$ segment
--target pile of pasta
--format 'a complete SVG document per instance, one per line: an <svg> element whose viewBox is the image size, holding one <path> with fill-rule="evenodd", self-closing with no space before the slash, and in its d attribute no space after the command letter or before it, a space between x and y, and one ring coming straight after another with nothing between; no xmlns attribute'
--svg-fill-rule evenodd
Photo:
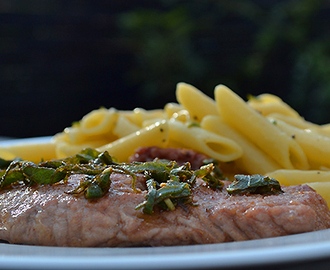
<svg viewBox="0 0 330 270"><path fill-rule="evenodd" d="M283 185L308 184L318 192L330 203L330 170L330 125L318 125L307 121L292 108L277 96L269 94L262 94L245 101L226 86L220 85L215 87L213 99L191 85L184 83L178 83L176 90L177 103L167 103L163 109L149 110L139 108L129 111L101 108L90 112L77 122L52 138L51 142L5 147L0 148L0 155L8 157L8 155L17 156L30 160L62 158L72 155L87 147L95 148L101 151L107 151L121 162L126 162L138 147L156 146L161 147L188 148L207 155L218 160L223 171L229 175L237 173L258 174L267 175L276 179Z"/></svg>

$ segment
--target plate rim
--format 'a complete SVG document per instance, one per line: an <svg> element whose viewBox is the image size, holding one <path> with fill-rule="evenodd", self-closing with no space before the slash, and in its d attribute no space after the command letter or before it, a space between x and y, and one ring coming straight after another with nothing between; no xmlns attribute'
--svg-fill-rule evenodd
<svg viewBox="0 0 330 270"><path fill-rule="evenodd" d="M167 268L176 269L210 269L216 267L219 269L231 267L247 267L288 263L296 263L311 260L330 258L330 229L318 231L287 236L283 236L264 239L225 243L188 246L160 247L156 247L108 248L110 247L100 248L48 247L36 246L4 244L0 244L0 266L9 269L46 269L45 264L52 268L63 269L89 269L92 267L99 269L163 269Z"/></svg>

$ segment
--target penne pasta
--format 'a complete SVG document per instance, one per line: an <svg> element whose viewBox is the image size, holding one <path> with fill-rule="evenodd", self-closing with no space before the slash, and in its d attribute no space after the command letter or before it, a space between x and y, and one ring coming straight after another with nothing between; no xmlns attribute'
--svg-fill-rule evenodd
<svg viewBox="0 0 330 270"><path fill-rule="evenodd" d="M123 162L127 162L129 157L133 154L136 149L140 147L155 146L164 147L167 145L169 137L169 129L167 121L164 120L160 122L157 122L134 133L128 135L113 142L109 144L104 145L98 148L99 151L108 151L110 155L114 156L118 161Z"/></svg>
<svg viewBox="0 0 330 270"><path fill-rule="evenodd" d="M131 123L127 118L122 115L119 115L118 119L112 132L119 138L124 137L139 130L141 128L135 124Z"/></svg>
<svg viewBox="0 0 330 270"><path fill-rule="evenodd" d="M18 157L22 159L31 161L37 163L43 160L48 160L53 159L57 157L56 152L56 145L54 141L45 140L37 141L31 141L25 142L25 140L21 140L16 144L9 144L7 147L5 143L0 147L0 157L6 159L11 159L14 157Z"/></svg>
<svg viewBox="0 0 330 270"><path fill-rule="evenodd" d="M298 118L281 114L277 113L272 113L267 115L267 117L271 119L277 119L287 123L291 125L292 126L302 129L311 128L316 128L319 126L312 123L305 121L306 120L302 118Z"/></svg>
<svg viewBox="0 0 330 270"><path fill-rule="evenodd" d="M232 161L242 156L243 152L241 147L237 143L230 139L216 134L212 132L206 130L199 127L190 127L182 122L171 119L169 122L169 136L170 142L174 143L177 145L181 145L186 148L193 149L204 154L224 162Z"/></svg>
<svg viewBox="0 0 330 270"><path fill-rule="evenodd" d="M224 85L218 85L215 90L215 99L217 103L220 114L224 121L230 126L235 129L275 160L278 164L287 169L308 169L309 165L305 154L297 142L290 136L283 132L274 125L266 118L252 108L237 95Z"/></svg>
<svg viewBox="0 0 330 270"><path fill-rule="evenodd" d="M57 142L55 148L56 158L64 158L73 155L77 154L77 153L86 148L96 148L101 146L109 142L108 140L98 140L96 141L87 141L83 143L79 144L74 144L70 142L64 141Z"/></svg>
<svg viewBox="0 0 330 270"><path fill-rule="evenodd" d="M217 107L215 101L211 98L206 95L196 88L191 85L184 83L177 83L176 96L178 101L189 113L191 117L191 121L200 122L204 116L209 115L218 115Z"/></svg>
<svg viewBox="0 0 330 270"><path fill-rule="evenodd" d="M237 167L243 171L250 174L263 174L267 172L277 170L281 168L274 160L243 136L225 123L223 121L220 116L214 116L210 115L205 117L204 117L201 123L201 127L207 130L228 138L230 138L233 140L242 148L243 152L242 156L234 161Z"/></svg>
<svg viewBox="0 0 330 270"><path fill-rule="evenodd" d="M276 179L283 185L289 186L290 185L298 185L306 183L319 182L329 182L330 178L330 171L314 170L289 170L281 169L271 172L267 173L268 176Z"/></svg>
<svg viewBox="0 0 330 270"><path fill-rule="evenodd" d="M6 160L12 160L16 158L17 156L13 153L6 149L0 148L0 158Z"/></svg>
<svg viewBox="0 0 330 270"><path fill-rule="evenodd" d="M305 183L308 185L312 188L319 194L324 198L328 205L329 208L330 206L330 183L329 178L327 182L319 182Z"/></svg>
<svg viewBox="0 0 330 270"><path fill-rule="evenodd" d="M184 109L183 106L177 103L167 103L164 107L164 111L166 115L166 116L168 119L172 117L173 114L183 110Z"/></svg>
<svg viewBox="0 0 330 270"><path fill-rule="evenodd" d="M118 138L112 131L103 133L85 133L78 127L65 128L64 133L66 136L66 138L59 138L56 136L54 137L55 141L61 141L63 140L69 143L76 145L83 144L87 144L91 142L101 145L107 142L109 142L117 139Z"/></svg>
<svg viewBox="0 0 330 270"><path fill-rule="evenodd" d="M56 157L61 159L70 156L77 154L77 153L86 148L96 148L94 144L91 142L84 144L74 144L66 142L60 142L56 144L56 150L55 148L56 156Z"/></svg>
<svg viewBox="0 0 330 270"><path fill-rule="evenodd" d="M143 121L142 123L142 127L146 127L154 124L157 122L160 122L164 120L163 118L151 118L153 119L148 119Z"/></svg>
<svg viewBox="0 0 330 270"><path fill-rule="evenodd" d="M314 132L310 129L300 129L290 125L280 120L275 120L275 125L289 136L291 136L301 147L306 154L307 158L314 168L319 168L323 166L330 167L330 138L321 135L316 132Z"/></svg>
<svg viewBox="0 0 330 270"><path fill-rule="evenodd" d="M274 95L270 94L263 94L256 97L250 98L247 103L250 106L259 112L263 115L266 116L272 113L277 113L283 115L292 117L297 118L301 118L297 111L294 110L294 109L284 102L278 97Z"/></svg>
<svg viewBox="0 0 330 270"><path fill-rule="evenodd" d="M88 114L83 117L79 124L81 131L82 132L86 134L102 134L106 133L111 132L118 117L118 113L116 109L112 108L108 110L104 108L103 108L96 110L92 111Z"/></svg>
<svg viewBox="0 0 330 270"><path fill-rule="evenodd" d="M190 119L190 115L188 111L186 110L183 110L179 111L173 114L171 118L176 120L179 121L186 123L191 122Z"/></svg>
<svg viewBox="0 0 330 270"><path fill-rule="evenodd" d="M321 135L328 137L330 137L330 130L328 130L323 126L321 126L305 120L306 119L300 118L296 118L288 116L281 115L276 113L272 113L274 114L269 114L267 117L270 119L276 120L280 120L294 127L301 129L308 129Z"/></svg>
<svg viewBox="0 0 330 270"><path fill-rule="evenodd" d="M265 104L270 103L281 103L283 102L281 98L275 95L267 93L264 93L257 96L250 96L248 100L248 103L261 103Z"/></svg>
<svg viewBox="0 0 330 270"><path fill-rule="evenodd" d="M165 119L166 117L166 115L163 110L160 109L150 110L149 111L142 108L136 108L132 111L120 111L119 113L123 116L127 118L130 122L140 127L142 127L143 122L146 120L148 120L156 118Z"/></svg>
<svg viewBox="0 0 330 270"><path fill-rule="evenodd" d="M326 200L330 207L330 171L312 170L285 170L281 169L283 170L278 170L267 174L268 176L278 180L281 185L289 186L290 185L299 185L306 184L310 186Z"/></svg>
<svg viewBox="0 0 330 270"><path fill-rule="evenodd" d="M330 134L330 122L329 124L321 125L320 128L328 134Z"/></svg>

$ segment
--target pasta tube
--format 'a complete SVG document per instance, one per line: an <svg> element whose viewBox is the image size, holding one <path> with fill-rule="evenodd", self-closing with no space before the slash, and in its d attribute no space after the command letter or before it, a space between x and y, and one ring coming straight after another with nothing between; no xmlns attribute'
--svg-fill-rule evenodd
<svg viewBox="0 0 330 270"><path fill-rule="evenodd" d="M218 85L215 89L215 99L217 103L220 114L223 119L227 124L235 129L265 152L284 168L289 169L307 169L309 166L304 152L295 140L290 136L283 132L274 125L266 118L252 108L230 89L223 85Z"/></svg>
<svg viewBox="0 0 330 270"><path fill-rule="evenodd" d="M329 208L330 206L330 183L329 181L327 182L319 182L305 183L308 185L312 188L320 195L324 198L328 205Z"/></svg>
<svg viewBox="0 0 330 270"><path fill-rule="evenodd" d="M223 122L220 116L213 116L209 115L209 116L204 117L201 123L201 127L209 131L231 139L235 141L243 150L243 156L235 160L236 166L245 172L251 174L263 174L267 172L277 170L281 167L271 158L261 150L239 133Z"/></svg>
<svg viewBox="0 0 330 270"><path fill-rule="evenodd" d="M113 133L119 137L119 138L124 137L139 130L140 128L140 127L130 122L128 119L121 115L120 114L113 130Z"/></svg>
<svg viewBox="0 0 330 270"><path fill-rule="evenodd" d="M25 141L25 139L21 140L14 144L8 144L8 145L4 142L0 148L0 154L2 158L7 159L12 159L12 157L18 157L22 159L31 161L37 163L43 160L50 160L56 158L56 153L55 149L56 145L53 141L47 138L44 140L40 139L37 141L31 140Z"/></svg>
<svg viewBox="0 0 330 270"><path fill-rule="evenodd" d="M218 115L217 107L214 100L206 95L202 92L196 88L191 85L184 83L178 83L176 90L176 96L179 103L184 106L185 109L187 109L192 119L190 120L200 122L204 116L209 115Z"/></svg>
<svg viewBox="0 0 330 270"><path fill-rule="evenodd" d="M95 142L87 142L83 144L73 144L68 142L62 141L64 142L58 142L56 146L56 157L60 159L63 158L65 158L69 156L75 155L82 150L86 148L95 148L99 146L100 146L99 141Z"/></svg>
<svg viewBox="0 0 330 270"><path fill-rule="evenodd" d="M124 116L125 117L132 123L140 127L142 127L144 121L156 118L166 119L165 118L166 115L163 110L159 109L151 110L146 110L142 108L136 108L132 111L119 111L120 115Z"/></svg>
<svg viewBox="0 0 330 270"><path fill-rule="evenodd" d="M0 158L1 158L5 160L12 160L17 157L15 156L17 155L15 155L11 152L6 149L0 148Z"/></svg>
<svg viewBox="0 0 330 270"><path fill-rule="evenodd" d="M80 127L82 132L86 134L103 134L111 131L113 128L118 116L118 114L117 110L113 108L109 109L110 110L103 108L96 110L92 111L83 117L81 121L80 122Z"/></svg>
<svg viewBox="0 0 330 270"><path fill-rule="evenodd" d="M305 120L306 119L300 118L296 118L279 114L277 113L272 113L267 116L269 119L280 120L294 127L301 129L308 129L321 135L328 137L330 137L330 132L323 127L325 126L321 126Z"/></svg>
<svg viewBox="0 0 330 270"><path fill-rule="evenodd" d="M238 144L232 140L201 128L199 127L189 127L185 124L179 121L172 119L169 122L169 136L171 143L178 146L178 145L195 150L216 159L220 161L226 162L234 160L242 156L243 152L242 148Z"/></svg>
<svg viewBox="0 0 330 270"><path fill-rule="evenodd" d="M281 185L287 185L285 186L294 185L298 185L306 183L319 182L329 182L330 178L330 171L314 170L289 170L282 169L267 173L267 176L271 177L278 180L279 181Z"/></svg>
<svg viewBox="0 0 330 270"><path fill-rule="evenodd" d="M167 118L171 118L173 114L178 112L184 109L183 106L177 103L167 103L164 107L164 111L167 117Z"/></svg>
<svg viewBox="0 0 330 270"><path fill-rule="evenodd" d="M325 199L329 207L330 205L330 171L312 170L287 170L281 169L267 174L268 176L278 180L281 185L289 186L290 185L296 185L307 184L312 188Z"/></svg>
<svg viewBox="0 0 330 270"><path fill-rule="evenodd" d="M275 125L281 130L290 136L292 136L294 139L301 147L305 153L308 159L313 166L321 167L323 166L330 167L330 138L319 134L316 132L314 132L310 129L300 129L292 126L284 122L279 120L275 120Z"/></svg>
<svg viewBox="0 0 330 270"><path fill-rule="evenodd" d="M268 118L277 119L281 120L291 125L292 126L302 129L311 128L316 128L317 125L306 121L302 118L297 118L277 113L272 113L267 115Z"/></svg>
<svg viewBox="0 0 330 270"><path fill-rule="evenodd" d="M64 136L59 136L58 134L54 136L55 141L61 142L65 141L71 144L78 145L84 144L88 144L92 142L98 144L98 146L114 140L118 138L112 131L110 131L102 133L87 133L83 132L79 126L77 127L73 126L75 127L66 128L62 134L66 136L66 138L62 137Z"/></svg>
<svg viewBox="0 0 330 270"><path fill-rule="evenodd" d="M177 121L186 122L190 122L190 115L188 111L186 110L181 110L181 111L174 113L171 118L177 120Z"/></svg>
<svg viewBox="0 0 330 270"><path fill-rule="evenodd" d="M300 118L300 115L294 109L284 102L278 97L274 95L268 94L263 94L256 97L249 99L247 103L253 108L258 111L263 115L266 116L272 113L277 113L288 116L298 118Z"/></svg>
<svg viewBox="0 0 330 270"><path fill-rule="evenodd" d="M153 146L164 147L168 144L169 132L168 121L164 120L160 122L157 122L134 133L128 135L113 142L100 147L96 150L103 151L108 151L110 155L114 156L118 161L123 162L127 162L130 155L131 156L138 147L146 147Z"/></svg>

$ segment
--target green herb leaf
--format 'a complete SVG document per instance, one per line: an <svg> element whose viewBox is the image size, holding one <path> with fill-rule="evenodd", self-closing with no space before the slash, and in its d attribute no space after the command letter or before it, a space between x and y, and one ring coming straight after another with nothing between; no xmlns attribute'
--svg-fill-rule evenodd
<svg viewBox="0 0 330 270"><path fill-rule="evenodd" d="M219 172L213 172L216 167L213 163L202 166L199 170L193 171L189 162L180 166L174 161L156 159L150 162L119 163L107 152L100 152L94 149L86 148L76 155L63 159L47 161L36 164L26 161L13 161L3 162L3 166L8 166L5 170L0 171L0 188L7 187L13 184L20 182L30 185L35 184L44 185L57 183L61 181L66 181L71 174L80 174L84 175L79 185L71 191L65 192L68 194L73 194L77 195L83 193L87 199L96 199L105 195L108 191L111 185L111 173L117 173L126 174L132 176L132 189L136 192L140 192L135 186L138 173L145 175L148 190L144 202L137 206L136 209L143 209L144 213L148 214L152 214L156 205L168 210L174 210L178 204L183 204L192 203L191 187L195 184L197 176L201 178L212 188L218 188L222 187L222 183L219 178Z"/></svg>
<svg viewBox="0 0 330 270"><path fill-rule="evenodd" d="M58 182L62 180L66 176L66 172L56 171L58 170L52 168L40 167L35 164L31 162L23 162L22 167L22 171L26 178L33 183L40 184L53 184Z"/></svg>
<svg viewBox="0 0 330 270"><path fill-rule="evenodd" d="M146 201L144 204L140 204L136 209L139 209L140 207L144 207L143 211L147 214L152 214L153 212L153 208L155 204L156 195L157 193L155 180L151 179L147 181L148 194L146 196Z"/></svg>
<svg viewBox="0 0 330 270"><path fill-rule="evenodd" d="M21 181L24 181L25 177L23 174L23 172L19 170L11 170L7 172L5 171L0 171L0 175L1 179L0 183L0 188L5 188L9 186L14 183Z"/></svg>
<svg viewBox="0 0 330 270"><path fill-rule="evenodd" d="M271 178L267 176L257 175L235 175L235 179L236 179L232 184L231 183L227 189L227 190L229 194L249 193L268 194L274 194L281 193L283 192L279 183L276 179Z"/></svg>
<svg viewBox="0 0 330 270"><path fill-rule="evenodd" d="M103 196L103 192L101 188L96 182L92 182L86 189L85 197L88 199L95 199L99 198Z"/></svg>
<svg viewBox="0 0 330 270"><path fill-rule="evenodd" d="M211 163L200 167L200 169L195 172L197 177L199 177L203 179L204 181L208 183L209 187L210 187L213 189L219 189L223 187L223 183L220 179L219 177L214 176L214 174L212 174L214 167L213 163Z"/></svg>
<svg viewBox="0 0 330 270"><path fill-rule="evenodd" d="M36 184L42 185L49 184L53 184L65 179L70 175L74 173L77 174L83 174L95 176L95 184L99 185L103 195L106 189L110 186L109 175L102 174L103 171L109 163L115 163L107 152L101 153L95 149L86 148L76 155L63 159L46 161L37 164L27 161L23 161L16 159L13 161L8 161L0 160L0 164L8 166L4 170L0 170L0 188L4 188L16 183L22 182L29 185ZM75 194L84 191L91 185L92 181L86 180L86 184L82 184L72 193Z"/></svg>
<svg viewBox="0 0 330 270"><path fill-rule="evenodd" d="M7 160L0 158L0 170L4 170L7 169L8 165L9 167L12 162L18 162L22 160L19 158L17 158L13 160Z"/></svg>

